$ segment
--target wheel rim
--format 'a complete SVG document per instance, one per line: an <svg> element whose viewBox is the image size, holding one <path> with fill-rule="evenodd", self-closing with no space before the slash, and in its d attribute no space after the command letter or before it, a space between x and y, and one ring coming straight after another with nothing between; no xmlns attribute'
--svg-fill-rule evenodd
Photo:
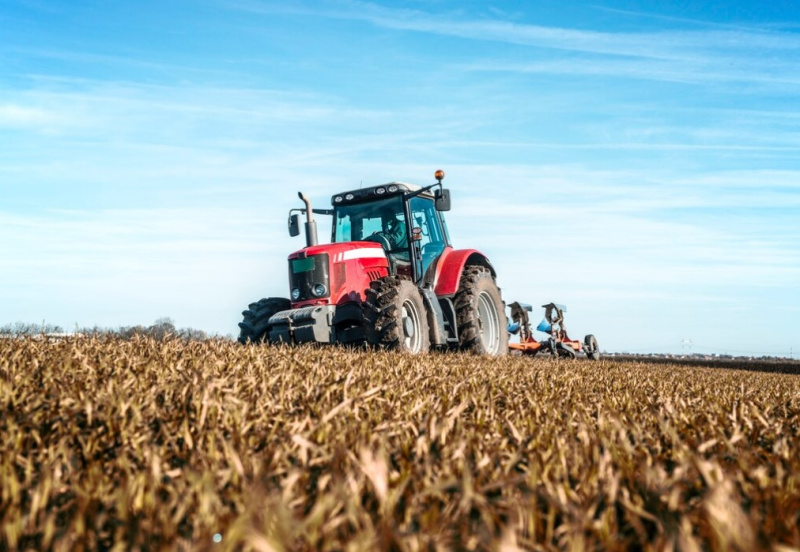
<svg viewBox="0 0 800 552"><path fill-rule="evenodd" d="M591 350L587 352L587 356L591 359L596 359L599 357L598 344L596 339L593 335L589 340L588 348Z"/></svg>
<svg viewBox="0 0 800 552"><path fill-rule="evenodd" d="M486 352L493 355L498 353L500 343L499 322L498 314L493 300L489 293L484 291L479 295L478 304L478 318L480 330L480 338Z"/></svg>
<svg viewBox="0 0 800 552"><path fill-rule="evenodd" d="M403 303L401 311L401 326L404 338L404 344L405 350L414 353L419 353L422 341L420 314L416 306L413 301L408 300Z"/></svg>

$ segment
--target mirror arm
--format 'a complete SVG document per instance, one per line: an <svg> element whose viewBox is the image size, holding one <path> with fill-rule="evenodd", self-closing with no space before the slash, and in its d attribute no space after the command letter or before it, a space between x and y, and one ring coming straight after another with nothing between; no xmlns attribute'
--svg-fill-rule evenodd
<svg viewBox="0 0 800 552"><path fill-rule="evenodd" d="M313 208L312 211L314 214L329 215L333 215L333 209L323 209ZM289 210L289 214L295 213L299 213L305 215L307 210L303 208L294 208Z"/></svg>
<svg viewBox="0 0 800 552"><path fill-rule="evenodd" d="M440 190L444 188L441 181L437 182L437 183L426 186L420 189L410 193L405 194L404 199L410 199L430 190L435 187L439 185Z"/></svg>

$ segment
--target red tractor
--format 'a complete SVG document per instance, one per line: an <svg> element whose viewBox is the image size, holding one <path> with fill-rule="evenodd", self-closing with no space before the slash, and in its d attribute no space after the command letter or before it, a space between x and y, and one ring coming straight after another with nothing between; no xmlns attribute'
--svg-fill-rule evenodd
<svg viewBox="0 0 800 552"><path fill-rule="evenodd" d="M481 354L500 355L508 352L507 320L495 270L485 255L475 249L453 249L443 214L450 209L450 192L442 186L444 171L435 172L436 184L422 187L396 182L337 194L332 197L332 209L313 209L308 198L299 192L306 208L290 210L289 232L292 237L300 234L299 214L305 214L306 247L289 255L290 298L266 298L249 305L240 324L240 342L353 344L417 353L434 349L458 349ZM319 245L314 214L333 216L331 244Z"/></svg>

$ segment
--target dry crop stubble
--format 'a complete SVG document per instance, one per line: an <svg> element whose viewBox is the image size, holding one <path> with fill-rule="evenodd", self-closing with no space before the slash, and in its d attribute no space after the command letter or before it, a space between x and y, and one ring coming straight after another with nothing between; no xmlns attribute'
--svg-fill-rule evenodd
<svg viewBox="0 0 800 552"><path fill-rule="evenodd" d="M638 362L575 362L509 357L497 359L454 354L406 355L327 348L244 347L224 340L201 342L77 338L57 341L0 340L1 549L140 548L292 550L319 549L656 549L767 550L779 544L800 549L800 376Z"/></svg>

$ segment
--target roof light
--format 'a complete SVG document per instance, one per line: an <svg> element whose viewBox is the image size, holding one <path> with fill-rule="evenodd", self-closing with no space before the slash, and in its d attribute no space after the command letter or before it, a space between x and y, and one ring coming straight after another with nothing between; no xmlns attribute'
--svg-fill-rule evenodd
<svg viewBox="0 0 800 552"><path fill-rule="evenodd" d="M386 193L386 188L382 187L380 187L376 189L375 192L377 195L382 195Z"/></svg>
<svg viewBox="0 0 800 552"><path fill-rule="evenodd" d="M398 190L398 186L394 185L390 185L392 186L389 186L388 191L392 193L396 192Z"/></svg>
<svg viewBox="0 0 800 552"><path fill-rule="evenodd" d="M342 196L337 196L334 198L334 202L337 203L341 203L343 200Z"/></svg>
<svg viewBox="0 0 800 552"><path fill-rule="evenodd" d="M354 199L354 194L350 193L345 196L345 199L349 201Z"/></svg>
<svg viewBox="0 0 800 552"><path fill-rule="evenodd" d="M435 175L434 175L437 181L438 180L440 183L444 178L445 176L445 172L443 170L439 169L440 170L436 170Z"/></svg>

